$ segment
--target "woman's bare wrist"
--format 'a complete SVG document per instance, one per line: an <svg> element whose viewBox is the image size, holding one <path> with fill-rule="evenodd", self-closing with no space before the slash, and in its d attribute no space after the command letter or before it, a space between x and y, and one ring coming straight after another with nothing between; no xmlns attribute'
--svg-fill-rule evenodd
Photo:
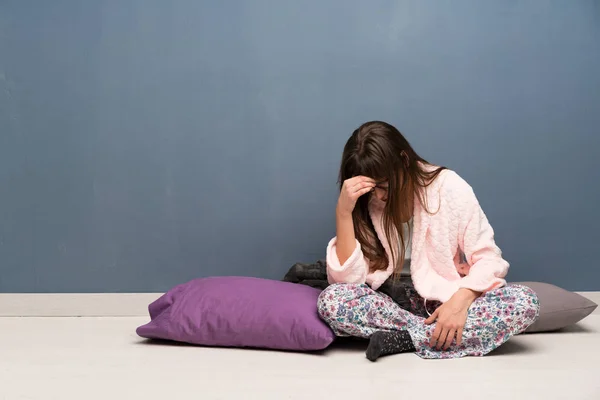
<svg viewBox="0 0 600 400"><path fill-rule="evenodd" d="M348 213L347 211L340 210L339 207L336 207L336 218L341 219L352 219L352 213Z"/></svg>

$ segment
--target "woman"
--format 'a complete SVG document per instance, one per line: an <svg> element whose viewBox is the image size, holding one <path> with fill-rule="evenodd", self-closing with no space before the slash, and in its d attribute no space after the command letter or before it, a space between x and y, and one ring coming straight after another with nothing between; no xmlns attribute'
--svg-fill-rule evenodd
<svg viewBox="0 0 600 400"><path fill-rule="evenodd" d="M505 278L509 266L494 241L494 233L470 186L455 173L445 168L432 165L420 157L396 128L386 123L375 121L365 123L354 132L345 146L340 171L341 190L336 211L336 237L330 241L327 250L327 269L330 286L320 295L318 305L319 313L338 335L370 338L366 357L374 362L380 356L411 351L424 358L450 358L485 355L505 342L512 336L522 332L536 320L539 314L539 304L536 294L528 287L506 284ZM389 276L396 276L409 271L416 291L409 310L402 309L389 297L376 291Z"/></svg>

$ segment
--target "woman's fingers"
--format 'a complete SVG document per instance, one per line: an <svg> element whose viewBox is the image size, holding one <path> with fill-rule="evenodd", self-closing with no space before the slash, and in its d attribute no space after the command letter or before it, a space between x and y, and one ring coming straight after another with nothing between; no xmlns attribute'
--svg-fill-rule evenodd
<svg viewBox="0 0 600 400"><path fill-rule="evenodd" d="M352 187L352 192L355 193L361 192L366 189L368 189L367 192L371 190L375 187L375 183L361 182Z"/></svg>
<svg viewBox="0 0 600 400"><path fill-rule="evenodd" d="M429 325L433 323L434 323L438 316L439 312L439 308L435 310L433 314L432 314L425 320L425 324Z"/></svg>
<svg viewBox="0 0 600 400"><path fill-rule="evenodd" d="M348 187L347 191L350 196L358 195L359 192L361 192L366 189L367 192L372 190L375 186L375 184L365 183L360 183L353 186Z"/></svg>
<svg viewBox="0 0 600 400"><path fill-rule="evenodd" d="M347 180L346 183L351 187L364 182L376 184L374 179L362 176L356 176L358 177L354 177Z"/></svg>
<svg viewBox="0 0 600 400"><path fill-rule="evenodd" d="M365 181L375 183L375 180L372 178L364 176L359 176L352 178L355 179L358 181Z"/></svg>
<svg viewBox="0 0 600 400"><path fill-rule="evenodd" d="M375 181L369 178L365 178L361 177L362 178L357 180L353 182L352 182L350 187L356 192L357 191L368 186L369 187L375 187L376 185Z"/></svg>
<svg viewBox="0 0 600 400"><path fill-rule="evenodd" d="M345 214L351 214L355 207L358 198L372 190L376 185L374 180L370 178L359 176L344 181L338 201L337 208L338 212L341 212Z"/></svg>
<svg viewBox="0 0 600 400"><path fill-rule="evenodd" d="M446 350L450 347L456 335L456 330L452 329L450 329L447 337L444 344L443 349Z"/></svg>
<svg viewBox="0 0 600 400"><path fill-rule="evenodd" d="M368 187L364 188L355 193L356 194L356 198L358 198L365 194L370 192L372 189L371 187Z"/></svg>
<svg viewBox="0 0 600 400"><path fill-rule="evenodd" d="M349 196L353 196L364 189L369 188L369 190L373 189L376 185L375 181L370 178L360 176L349 179L344 182L343 189Z"/></svg>
<svg viewBox="0 0 600 400"><path fill-rule="evenodd" d="M446 340L449 333L449 329L444 327L443 328L441 334L437 341L436 348L437 350L441 350Z"/></svg>
<svg viewBox="0 0 600 400"><path fill-rule="evenodd" d="M435 347L435 346L439 339L442 332L442 328L441 324L438 323L435 328L430 340L430 344L429 342L431 348Z"/></svg>

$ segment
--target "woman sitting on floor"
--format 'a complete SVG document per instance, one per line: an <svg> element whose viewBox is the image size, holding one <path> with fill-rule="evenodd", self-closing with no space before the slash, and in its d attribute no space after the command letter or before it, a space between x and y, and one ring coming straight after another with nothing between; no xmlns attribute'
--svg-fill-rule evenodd
<svg viewBox="0 0 600 400"><path fill-rule="evenodd" d="M384 122L368 122L359 127L351 136L344 149L340 171L341 191L336 210L336 237L329 243L327 251L327 272L330 285L320 296L318 306L320 315L332 328L337 335L370 338L367 356L372 362L382 355L413 352L424 358L450 358L485 355L507 341L510 337L526 330L539 316L538 296L528 287L506 284L505 277L509 268L494 240L494 233L471 187L453 171L430 164L419 156L396 128ZM410 300L411 308L405 310L377 290L388 277L399 274L409 271L418 294Z"/></svg>

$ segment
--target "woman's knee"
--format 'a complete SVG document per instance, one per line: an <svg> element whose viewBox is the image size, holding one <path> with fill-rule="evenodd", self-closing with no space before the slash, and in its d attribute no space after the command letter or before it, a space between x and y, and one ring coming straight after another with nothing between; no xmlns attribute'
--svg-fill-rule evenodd
<svg viewBox="0 0 600 400"><path fill-rule="evenodd" d="M539 316L540 306L539 299L536 292L532 288L522 285L510 285L516 290L515 297L517 298L517 302L519 302L524 310L524 317L531 323L535 322Z"/></svg>
<svg viewBox="0 0 600 400"><path fill-rule="evenodd" d="M535 291L529 287L517 284L505 286L506 293L504 297L509 304L509 309L513 310L512 315L516 324L516 329L515 334L522 333L538 319L540 311L540 306L538 297Z"/></svg>
<svg viewBox="0 0 600 400"><path fill-rule="evenodd" d="M527 306L531 306L525 308L533 308L531 309L539 308L539 301L536 292L529 287L518 284L509 284L509 285L496 289L491 293L493 297L498 297L507 302L517 304L524 307Z"/></svg>
<svg viewBox="0 0 600 400"><path fill-rule="evenodd" d="M502 322L501 325L508 324L515 333L520 333L524 331L532 324L536 321L539 315L540 307L537 295L531 288L523 285L512 284L507 286L493 290L486 295L474 310L477 319L485 318L490 319L496 316Z"/></svg>
<svg viewBox="0 0 600 400"><path fill-rule="evenodd" d="M332 316L336 315L340 307L345 307L346 303L356 299L364 295L365 289L369 289L367 285L361 284L333 284L324 289L319 296L317 304L319 314L325 321L330 321Z"/></svg>

